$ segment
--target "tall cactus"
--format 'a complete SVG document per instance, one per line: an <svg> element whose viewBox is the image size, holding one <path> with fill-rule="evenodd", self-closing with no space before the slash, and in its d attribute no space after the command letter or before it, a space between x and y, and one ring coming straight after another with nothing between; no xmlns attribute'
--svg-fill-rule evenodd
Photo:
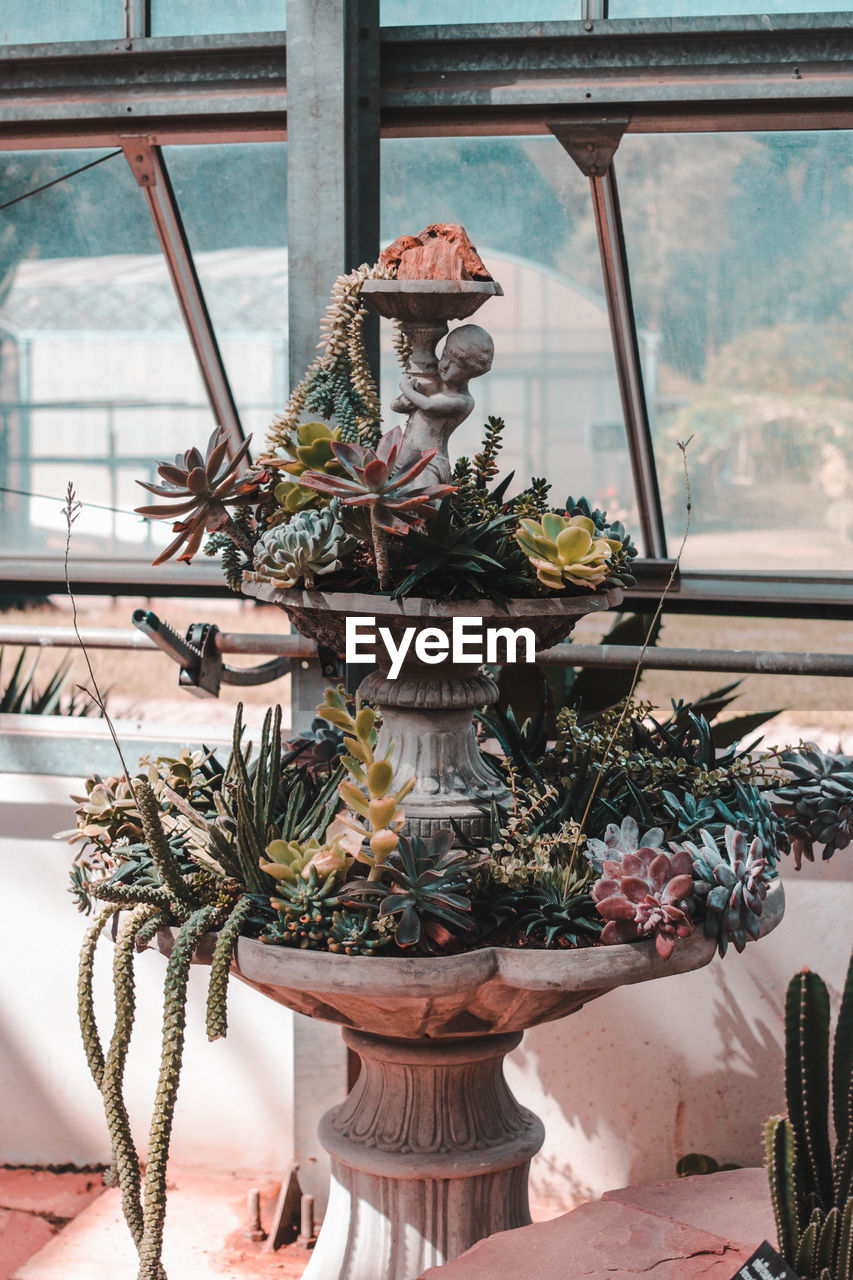
<svg viewBox="0 0 853 1280"><path fill-rule="evenodd" d="M780 1250L802 1280L853 1280L853 1033L853 960L851 956L830 1058L830 1002L826 985L818 975L804 969L792 979L787 990L785 1017L785 1086L788 1116L770 1118L765 1129L767 1170ZM833 1154L830 1133L830 1076L835 1143Z"/></svg>

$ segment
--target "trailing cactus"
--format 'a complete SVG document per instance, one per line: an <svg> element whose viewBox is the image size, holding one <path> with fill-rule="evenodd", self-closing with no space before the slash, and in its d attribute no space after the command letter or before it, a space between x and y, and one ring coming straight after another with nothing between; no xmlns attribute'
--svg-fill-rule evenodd
<svg viewBox="0 0 853 1280"><path fill-rule="evenodd" d="M335 500L323 511L306 510L297 512L287 523L274 525L265 532L256 544L254 554L254 570L246 576L258 581L268 582L287 588L303 585L307 588L314 587L316 578L341 570L344 557L353 544L346 532L340 518L339 504Z"/></svg>
<svg viewBox="0 0 853 1280"><path fill-rule="evenodd" d="M766 1164L780 1251L803 1280L853 1280L853 1023L853 954L849 966L830 1056L830 1002L826 985L818 975L805 969L793 977L787 991L785 1014L785 1087L788 1116L770 1118L765 1129ZM833 1152L830 1134L830 1094L835 1147Z"/></svg>

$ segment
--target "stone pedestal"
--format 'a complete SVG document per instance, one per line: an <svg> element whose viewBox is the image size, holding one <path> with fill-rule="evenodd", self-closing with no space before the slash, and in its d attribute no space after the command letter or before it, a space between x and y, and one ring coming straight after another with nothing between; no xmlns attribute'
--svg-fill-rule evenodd
<svg viewBox="0 0 853 1280"><path fill-rule="evenodd" d="M361 1058L361 1074L346 1102L324 1115L318 1134L331 1159L332 1183L325 1225L305 1275L310 1280L409 1280L424 1269L458 1256L484 1235L530 1223L527 1186L529 1162L545 1138L541 1121L517 1103L503 1079L503 1057L521 1041L520 1033L442 1040L403 1040L344 1030L344 1040Z"/></svg>

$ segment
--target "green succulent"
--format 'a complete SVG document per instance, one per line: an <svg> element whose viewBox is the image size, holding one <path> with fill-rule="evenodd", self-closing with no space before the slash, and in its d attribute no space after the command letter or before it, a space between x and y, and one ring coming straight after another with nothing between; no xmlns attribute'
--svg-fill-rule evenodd
<svg viewBox="0 0 853 1280"><path fill-rule="evenodd" d="M287 454L290 460L281 464L281 469L289 473L294 479L281 481L274 490L275 499L286 513L293 513L308 506L315 507L323 505L328 501L313 489L299 483L299 478L308 470L340 475L342 470L332 451L332 442L341 440L339 427L332 428L323 422L313 421L299 424L296 428L295 435L286 436L276 450L276 455Z"/></svg>
<svg viewBox="0 0 853 1280"><path fill-rule="evenodd" d="M828 989L820 977L806 968L793 977L788 987L785 1008L785 1089L788 1116L770 1118L765 1129L766 1164L780 1252L803 1280L853 1280L853 1129L850 1124L853 1107L853 959L852 955L835 1030L834 1044L830 1052L830 1003ZM834 1129L835 1151L831 1148Z"/></svg>
<svg viewBox="0 0 853 1280"><path fill-rule="evenodd" d="M540 521L522 518L516 536L516 540L533 567L540 582L554 590L564 590L568 584L594 589L605 581L609 562L621 551L621 545L618 541L598 535L593 520L583 515L567 517L548 511Z"/></svg>
<svg viewBox="0 0 853 1280"><path fill-rule="evenodd" d="M619 586L629 587L636 585L636 579L630 570L631 562L638 556L638 549L620 521L608 521L606 512L593 508L584 496L576 500L570 495L565 502L566 514L571 517L581 516L592 520L597 535L619 544L619 549L615 550L608 567L605 583L606 587Z"/></svg>
<svg viewBox="0 0 853 1280"><path fill-rule="evenodd" d="M800 749L784 752L779 762L791 778L785 786L775 788L775 796L785 820L797 869L803 857L813 862L815 843L824 845L823 860L853 843L853 758L841 752L825 752L811 742Z"/></svg>
<svg viewBox="0 0 853 1280"><path fill-rule="evenodd" d="M574 947L593 944L599 940L603 926L590 893L591 879L590 875L566 877L562 871L553 871L540 876L524 890L516 907L516 926L532 941L541 941L548 947Z"/></svg>
<svg viewBox="0 0 853 1280"><path fill-rule="evenodd" d="M329 951L349 955L369 955L389 945L393 936L392 931L377 924L375 913L345 909L333 911L327 944Z"/></svg>
<svg viewBox="0 0 853 1280"><path fill-rule="evenodd" d="M333 913L341 903L335 893L337 876L333 871L325 876L318 875L315 867L310 866L307 879L299 876L292 882L283 879L277 883L278 897L271 900L278 910L277 919L267 927L260 940L266 943L298 947L302 949L326 950L331 929Z"/></svg>
<svg viewBox="0 0 853 1280"><path fill-rule="evenodd" d="M742 952L748 939L757 939L764 900L768 892L767 865L759 838L749 840L745 834L731 826L725 826L725 849L720 849L716 840L704 829L700 831L701 846L688 842L670 846L677 851L687 851L693 858L693 892L698 904L705 904L704 930L707 936L715 938L720 956L725 956L730 940L738 952Z"/></svg>
<svg viewBox="0 0 853 1280"><path fill-rule="evenodd" d="M285 524L277 524L266 530L255 547L253 579L260 581L267 581L287 588L302 585L308 588L313 587L317 578L338 571L342 567L343 559L353 544L343 527L337 502L333 502L323 511L309 510L299 511Z"/></svg>
<svg viewBox="0 0 853 1280"><path fill-rule="evenodd" d="M452 850L453 832L443 828L426 843L417 837L400 839L397 847L377 870L375 880L351 880L340 892L341 901L348 906L363 904L377 908L380 922L390 918L395 924L394 939L402 949L414 948L427 953L447 949L456 939L472 936L476 929L471 910L471 873L486 857L463 850Z"/></svg>

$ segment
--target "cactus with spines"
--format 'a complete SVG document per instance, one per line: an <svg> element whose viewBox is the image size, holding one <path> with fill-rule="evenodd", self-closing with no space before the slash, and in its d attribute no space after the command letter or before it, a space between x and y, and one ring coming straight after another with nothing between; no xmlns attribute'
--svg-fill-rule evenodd
<svg viewBox="0 0 853 1280"><path fill-rule="evenodd" d="M785 1087L788 1116L770 1118L765 1129L766 1164L780 1251L802 1280L853 1280L853 1056L853 958L852 954L836 1026L834 1043L830 1055L830 1002L826 985L819 976L805 968L791 980L787 991L785 1014ZM830 1134L830 1094L835 1147L833 1152Z"/></svg>

